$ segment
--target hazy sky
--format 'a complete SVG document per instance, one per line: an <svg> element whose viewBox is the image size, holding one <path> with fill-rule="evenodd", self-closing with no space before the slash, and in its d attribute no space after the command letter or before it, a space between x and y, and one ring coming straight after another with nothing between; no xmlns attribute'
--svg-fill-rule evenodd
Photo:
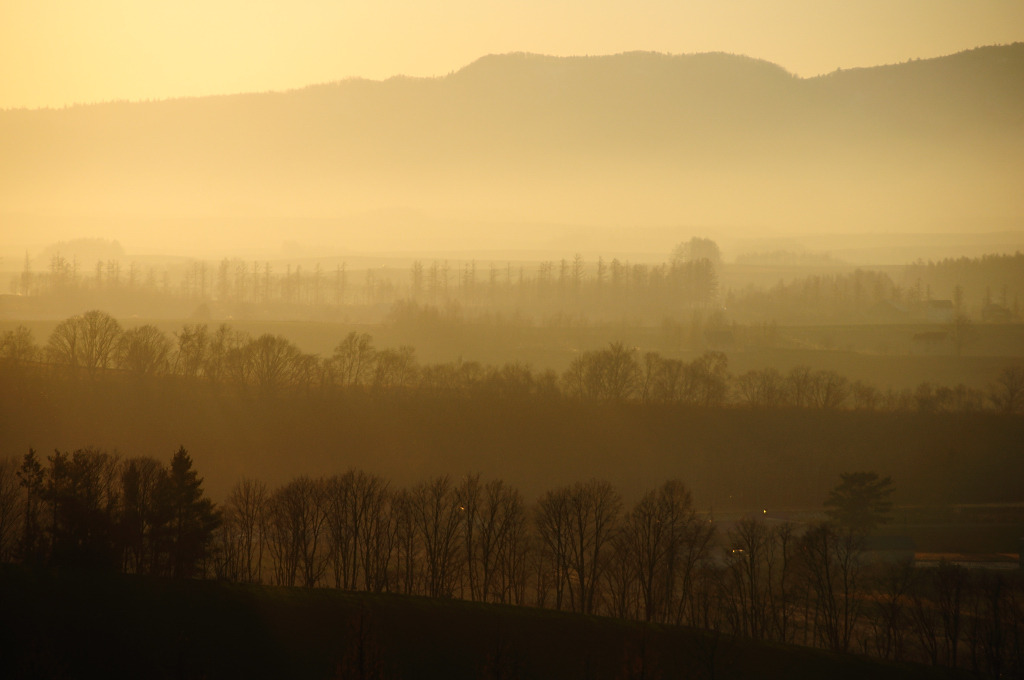
<svg viewBox="0 0 1024 680"><path fill-rule="evenodd" d="M1024 2L1013 0L439 0L428 2L405 0L0 0L0 108L54 106L117 99L139 99L285 89L355 76L379 79L398 74L420 76L445 75L485 54L524 51L556 55L608 54L636 50L682 53L722 51L768 59L804 77L843 68L938 56L978 46L1024 40Z"/></svg>

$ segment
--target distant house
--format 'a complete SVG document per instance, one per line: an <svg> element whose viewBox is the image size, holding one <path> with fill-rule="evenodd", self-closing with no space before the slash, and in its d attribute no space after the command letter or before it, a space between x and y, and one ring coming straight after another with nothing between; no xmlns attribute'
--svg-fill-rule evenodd
<svg viewBox="0 0 1024 680"><path fill-rule="evenodd" d="M952 300L928 300L926 307L926 319L931 322L942 323L948 323L953 321L955 310Z"/></svg>
<svg viewBox="0 0 1024 680"><path fill-rule="evenodd" d="M932 355L945 354L950 348L949 333L945 331L928 331L914 334L911 339L911 354L924 355Z"/></svg>

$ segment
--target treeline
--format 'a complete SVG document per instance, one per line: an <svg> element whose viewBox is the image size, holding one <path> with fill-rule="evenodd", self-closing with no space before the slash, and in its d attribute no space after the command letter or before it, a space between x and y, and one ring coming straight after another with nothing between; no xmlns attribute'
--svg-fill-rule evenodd
<svg viewBox="0 0 1024 680"><path fill-rule="evenodd" d="M971 320L1019 320L1021 316L1020 296L1024 291L1024 254L988 256L908 264L894 274L868 269L811 275L780 281L771 287L749 286L728 291L723 300L731 316L749 321L783 320L789 323L839 323L936 321L928 317L928 303L933 300L948 300L953 303L955 314ZM993 304L999 311L993 315Z"/></svg>
<svg viewBox="0 0 1024 680"><path fill-rule="evenodd" d="M120 459L92 449L51 456L44 467L33 453L0 464L0 547L4 560L29 560L52 566L90 566L134 573L157 573L270 584L412 594L551 608L662 623L687 625L748 637L969 669L995 677L1018 677L1024 665L1018 641L1024 629L1024 581L1015 573L974 572L946 563L935 569L915 568L910 562L886 562L869 550L864 533L837 515L829 522L802 525L758 513L726 526L694 511L689 489L679 480L666 481L627 506L613 485L596 479L552 488L530 504L516 488L497 478L435 476L403 488L358 469L325 477L302 476L275 487L254 479L239 480L220 509L208 504L184 450L174 456L169 470L151 458ZM83 556L101 554L113 559L83 561Z"/></svg>
<svg viewBox="0 0 1024 680"><path fill-rule="evenodd" d="M269 262L224 259L214 265L198 260L174 271L121 263L120 259L98 260L91 271L83 271L76 260L52 253L47 272L33 272L29 262L10 287L23 296L74 298L93 305L125 304L195 309L203 305L215 308L224 316L301 309L326 313L406 302L443 309L455 308L474 321L498 314L535 322L567 317L582 323L628 319L650 324L671 322L715 326L732 322L849 323L927 320L928 302L934 299L955 300L957 312L968 318L1004 321L1021 318L1020 296L1024 291L1024 253L911 263L894 274L868 269L793 277L770 286L743 285L730 279L743 275L722 265L717 245L708 239L694 238L679 245L665 263L632 263L615 258L586 262L581 255L537 263L488 263L415 260L407 270L378 268L351 271L346 263L285 266L282 272Z"/></svg>
<svg viewBox="0 0 1024 680"><path fill-rule="evenodd" d="M221 524L221 516L201 488L202 483L185 448L181 447L167 465L149 457L124 458L94 449L80 449L72 453L57 451L43 461L31 449L18 464L12 457L0 461L0 561L18 560L31 565L107 570L181 577L204 575L211 551L213 533Z"/></svg>
<svg viewBox="0 0 1024 680"><path fill-rule="evenodd" d="M415 392L430 395L485 395L513 398L556 398L613 403L630 402L718 407L730 404L758 408L800 408L940 412L969 412L991 409L1010 414L1024 411L1024 368L1006 367L987 391L960 385L949 387L923 383L913 390L882 390L861 381L851 381L835 371L796 367L784 374L772 368L750 370L739 375L729 374L727 355L710 351L689 362L613 343L605 349L581 352L561 375L549 370L538 372L518 361L492 367L469 361L421 365L413 347L376 348L370 335L353 331L341 340L329 358L303 352L283 336L266 334L254 338L223 324L212 330L205 324L187 324L171 338L152 324L124 330L116 319L97 309L59 322L42 348L25 326L4 333L0 341L0 361L9 371L47 370L70 379L100 380L121 376L142 381L164 375L265 395L296 393L312 395L346 391L356 393Z"/></svg>
<svg viewBox="0 0 1024 680"><path fill-rule="evenodd" d="M99 300L129 297L163 306L173 302L214 305L230 314L245 309L278 309L302 307L336 310L352 306L389 305L403 300L443 307L455 305L484 314L502 311L527 313L538 318L564 313L599 319L623 317L655 319L685 317L694 311L714 308L719 292L716 245L714 262L699 251L676 249L687 254L659 264L633 263L615 258L588 263L578 254L571 259L525 264L460 262L415 260L408 270L380 269L350 270L345 262L327 268L319 263L309 267L287 265L278 272L270 262L224 259L214 267L204 261L194 261L173 277L169 269L144 268L133 262L124 267L119 259L98 260L90 272L81 270L76 260L52 254L47 272L33 272L29 263L11 285L12 290L24 296L90 297Z"/></svg>
<svg viewBox="0 0 1024 680"><path fill-rule="evenodd" d="M983 308L988 305L995 304L1010 310L1016 318L1020 319L1021 307L1021 296L1024 292L1024 253L1018 252L1012 255L985 255L978 258L948 258L937 261L918 261L904 267L903 280L910 286L925 286L940 290L954 291L958 286L967 292L970 304Z"/></svg>

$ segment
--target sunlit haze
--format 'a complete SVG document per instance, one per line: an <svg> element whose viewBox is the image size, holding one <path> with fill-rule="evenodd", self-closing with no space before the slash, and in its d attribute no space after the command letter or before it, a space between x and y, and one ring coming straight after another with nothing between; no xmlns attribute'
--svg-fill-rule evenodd
<svg viewBox="0 0 1024 680"><path fill-rule="evenodd" d="M287 89L352 77L383 79L394 75L439 76L458 69L486 54L524 51L558 56L611 54L636 50L681 53L720 51L769 60L804 78L842 68L869 66L943 55L983 45L1010 43L1024 38L1024 4L1007 0L922 0L845 2L837 0L711 0L668 2L661 0L590 2L583 0L443 0L439 2L303 0L289 3L263 0L180 0L176 2L140 2L136 0L4 0L0 16L0 107L58 107L75 103L149 99Z"/></svg>
<svg viewBox="0 0 1024 680"><path fill-rule="evenodd" d="M385 679L576 678L1020 678L1024 663L1024 144L1024 0L0 0L0 677Z"/></svg>

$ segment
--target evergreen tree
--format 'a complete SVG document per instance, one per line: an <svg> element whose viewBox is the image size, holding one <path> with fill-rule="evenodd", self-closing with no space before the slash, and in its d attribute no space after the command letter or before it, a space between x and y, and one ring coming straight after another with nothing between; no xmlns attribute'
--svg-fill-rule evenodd
<svg viewBox="0 0 1024 680"><path fill-rule="evenodd" d="M23 524L23 533L20 546L20 552L23 560L28 563L40 563L43 558L43 549L42 530L40 518L45 473L36 455L35 449L31 449L25 456L17 474L21 485L25 490L25 506Z"/></svg>
<svg viewBox="0 0 1024 680"><path fill-rule="evenodd" d="M192 460L183 446L173 456L169 472L163 484L162 503L170 519L167 529L171 576L182 578L191 578L199 572L212 540L213 533L221 524L221 516L210 499L205 498L201 486L203 481L192 467Z"/></svg>
<svg viewBox="0 0 1024 680"><path fill-rule="evenodd" d="M841 482L831 490L828 498L825 503L829 517L836 525L853 533L864 535L868 534L881 524L887 523L891 518L892 503L889 498L893 490L891 477L882 478L875 472L841 473Z"/></svg>

